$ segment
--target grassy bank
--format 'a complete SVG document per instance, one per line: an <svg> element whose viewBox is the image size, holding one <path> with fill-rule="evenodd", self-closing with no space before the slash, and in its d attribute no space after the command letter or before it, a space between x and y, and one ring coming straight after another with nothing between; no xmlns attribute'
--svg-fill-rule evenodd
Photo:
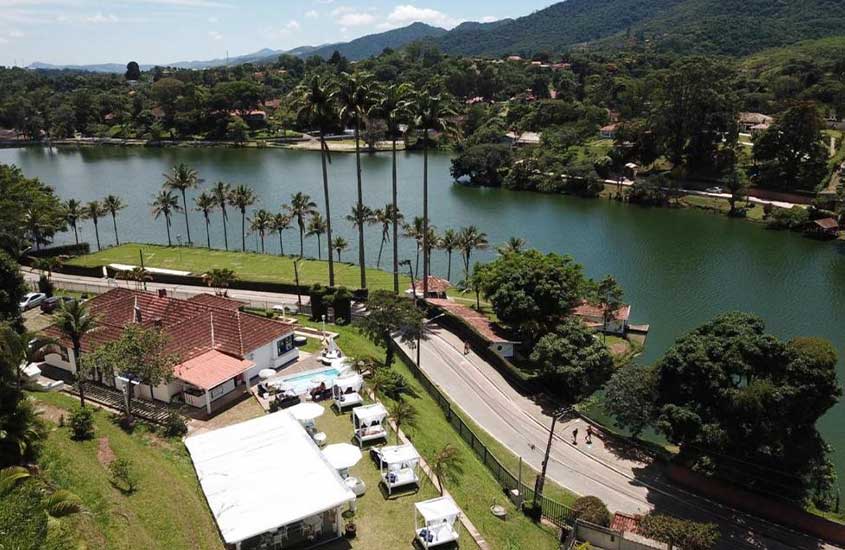
<svg viewBox="0 0 845 550"><path fill-rule="evenodd" d="M294 256L282 256L252 252L227 251L203 248L173 247L159 245L128 243L69 260L67 264L91 267L118 263L132 265L140 265L139 251L143 252L144 266L187 271L200 275L214 268L228 268L234 270L241 280L295 283ZM299 279L301 285L328 284L328 261L305 259L299 263ZM334 262L336 285L354 289L360 286L360 272L356 264ZM367 280L369 289L393 289L393 273L371 268L367 268ZM400 288L405 289L409 284L409 277L400 275Z"/></svg>
<svg viewBox="0 0 845 550"><path fill-rule="evenodd" d="M96 437L90 441L78 442L71 439L69 428L57 426L57 420L62 414L67 418L78 402L65 394L31 394L51 426L40 465L45 476L59 488L70 490L82 499L86 512L77 516L73 526L75 534L85 548L133 549L163 548L174 549L221 549L223 545L195 476L188 454L180 441L161 438L141 426L132 434L127 434L114 424L110 415L102 410L95 413ZM139 480L138 490L133 494L125 494L111 483L107 465L114 457L131 459Z"/></svg>

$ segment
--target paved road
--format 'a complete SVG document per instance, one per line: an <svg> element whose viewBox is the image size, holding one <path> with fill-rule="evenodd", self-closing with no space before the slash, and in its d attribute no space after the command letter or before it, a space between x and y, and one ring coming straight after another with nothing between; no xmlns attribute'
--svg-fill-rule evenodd
<svg viewBox="0 0 845 550"><path fill-rule="evenodd" d="M551 479L579 494L599 496L613 512L642 513L654 509L682 517L718 523L722 532L719 549L768 548L779 550L795 549L838 548L810 537L727 508L703 498L691 494L669 483L658 467L635 456L623 458L607 449L599 438L593 438L593 445L587 446L583 439L586 426L580 419L558 424L548 471ZM431 335L421 346L421 367L433 381L478 424L530 465L539 470L552 419L538 405L518 393L490 366L474 353L464 357L462 342L453 334L440 327L430 326ZM580 434L578 445L571 444L571 432L578 426ZM416 352L406 348L411 357Z"/></svg>
<svg viewBox="0 0 845 550"><path fill-rule="evenodd" d="M795 206L807 209L808 205L788 202L784 201L769 200L751 196L747 196L744 200L758 204L764 205L769 204L775 207L789 209ZM683 194L694 195L724 199L726 200L731 198L731 193L717 193L698 190L681 188L679 192ZM633 185L635 181L625 178L621 182L611 179L605 179L604 183L610 185L620 185L624 187L629 187Z"/></svg>

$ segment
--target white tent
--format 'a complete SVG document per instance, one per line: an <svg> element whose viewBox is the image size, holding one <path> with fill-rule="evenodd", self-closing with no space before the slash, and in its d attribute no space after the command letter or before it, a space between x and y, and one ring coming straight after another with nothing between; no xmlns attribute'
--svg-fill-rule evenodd
<svg viewBox="0 0 845 550"><path fill-rule="evenodd" d="M334 405L341 411L346 407L353 407L363 404L363 399L359 392L363 385L363 377L359 374L355 373L353 374L341 377L335 379L332 390L334 401Z"/></svg>
<svg viewBox="0 0 845 550"><path fill-rule="evenodd" d="M357 447L348 443L341 443L337 444L328 445L322 452L327 461L337 470L346 470L356 464L361 460L362 456L361 450Z"/></svg>
<svg viewBox="0 0 845 550"><path fill-rule="evenodd" d="M293 406L286 410L297 420L301 422L310 422L323 415L325 411L324 407L318 404L309 402L305 402Z"/></svg>
<svg viewBox="0 0 845 550"><path fill-rule="evenodd" d="M454 525L460 516L461 512L451 497L444 496L415 504L415 524L416 536L424 548L428 548L456 541L459 535ZM422 520L422 526L420 526L420 516Z"/></svg>
<svg viewBox="0 0 845 550"><path fill-rule="evenodd" d="M381 403L375 403L370 405L362 406L353 409L352 415L352 419L354 427L354 435L360 447L364 442L387 437L387 433L382 424L383 420L387 417L387 411Z"/></svg>
<svg viewBox="0 0 845 550"><path fill-rule="evenodd" d="M191 437L185 440L205 496L225 542L239 547L241 542L264 534L287 544L293 544L302 530L289 533L285 526L302 522L323 541L340 536L342 527L341 510L345 504L354 501L354 495L298 422L286 410Z"/></svg>
<svg viewBox="0 0 845 550"><path fill-rule="evenodd" d="M382 481L390 495L394 489L408 485L419 485L418 467L420 460L420 455L411 443L394 446L386 446L374 451L379 460L380 469Z"/></svg>

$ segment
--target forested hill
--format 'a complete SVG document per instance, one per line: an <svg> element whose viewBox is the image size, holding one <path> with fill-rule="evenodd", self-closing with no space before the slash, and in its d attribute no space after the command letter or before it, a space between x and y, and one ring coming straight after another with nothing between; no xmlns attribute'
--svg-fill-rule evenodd
<svg viewBox="0 0 845 550"><path fill-rule="evenodd" d="M365 59L379 54L386 48L396 49L418 40L436 38L448 32L444 29L417 22L405 27L388 31L382 33L364 36L346 43L332 44L309 51L301 56L305 57L315 55L328 59L336 50L348 59L355 60Z"/></svg>
<svg viewBox="0 0 845 550"><path fill-rule="evenodd" d="M605 45L638 43L679 53L697 53L744 55L764 49L842 33L845 28L845 0L567 0L508 23L492 28L447 33L434 41L446 53L471 55L531 54L542 51L557 51L585 43Z"/></svg>

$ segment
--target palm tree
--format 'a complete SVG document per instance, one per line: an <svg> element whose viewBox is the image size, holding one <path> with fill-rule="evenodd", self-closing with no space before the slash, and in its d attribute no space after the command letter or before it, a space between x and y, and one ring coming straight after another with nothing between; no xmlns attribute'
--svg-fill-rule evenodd
<svg viewBox="0 0 845 550"><path fill-rule="evenodd" d="M429 220L428 209L428 164L429 130L451 132L453 128L447 117L452 117L456 114L447 104L443 97L430 88L417 95L413 106L415 111L414 126L423 130L423 146L424 156L423 179L423 251L431 250L428 241L430 235L428 229ZM423 282L423 295L427 297L428 289L429 263L428 254L424 253Z"/></svg>
<svg viewBox="0 0 845 550"><path fill-rule="evenodd" d="M440 494L443 495L443 481L454 481L462 472L462 458L457 448L447 443L445 446L435 453L434 457L429 461L429 465L437 480Z"/></svg>
<svg viewBox="0 0 845 550"><path fill-rule="evenodd" d="M469 277L469 273L470 259L472 251L478 249L478 250L487 248L488 244L487 235L479 230L474 224L461 229L458 236L459 248L461 249L464 262L465 279Z"/></svg>
<svg viewBox="0 0 845 550"><path fill-rule="evenodd" d="M408 99L412 93L409 84L394 84L384 88L379 95L378 101L372 108L373 113L384 118L392 144L392 208L391 213L395 216L392 222L393 254L393 268L394 292L399 293L398 229L401 223L399 216L397 184L397 139L401 134L400 125L410 119L410 112Z"/></svg>
<svg viewBox="0 0 845 550"><path fill-rule="evenodd" d="M261 253L265 254L265 237L267 233L273 229L273 215L268 211L264 209L261 209L255 212L250 222L250 231L258 233L261 245Z"/></svg>
<svg viewBox="0 0 845 550"><path fill-rule="evenodd" d="M95 234L98 252L101 248L98 229L98 223L100 218L108 213L108 211L99 201L93 200L95 201L89 201L83 208L85 218L89 219L93 222L95 229Z"/></svg>
<svg viewBox="0 0 845 550"><path fill-rule="evenodd" d="M401 398L400 398L391 405L389 409L389 413L396 425L396 436L397 446L399 443L399 432L402 425L413 427L415 426L418 414L416 409L413 405Z"/></svg>
<svg viewBox="0 0 845 550"><path fill-rule="evenodd" d="M168 190L162 189L155 196L154 200L151 205L153 214L156 220L162 216L165 218L168 242L168 246L172 246L171 235L170 231L172 214L179 211L181 207L176 196Z"/></svg>
<svg viewBox="0 0 845 550"><path fill-rule="evenodd" d="M350 214L346 215L346 220L352 224L354 228L358 229L360 235L364 226L372 223L373 217L373 211L368 206L361 204L356 204L352 206ZM359 262L362 256L359 253Z"/></svg>
<svg viewBox="0 0 845 550"><path fill-rule="evenodd" d="M62 260L58 257L51 256L47 257L36 258L33 262L32 266L46 274L48 278L51 278L53 271L57 269L62 265Z"/></svg>
<svg viewBox="0 0 845 550"><path fill-rule="evenodd" d="M227 288L238 278L236 272L228 268L214 268L205 273L202 277L208 286L216 289L216 293L225 295Z"/></svg>
<svg viewBox="0 0 845 550"><path fill-rule="evenodd" d="M296 218L299 230L300 240L300 259L304 254L304 239L306 228L306 224L305 220L316 212L316 203L312 201L310 196L301 192L297 192L291 196L291 201L289 205L284 205L284 209L288 211L292 217Z"/></svg>
<svg viewBox="0 0 845 550"><path fill-rule="evenodd" d="M215 201L215 206L220 208L222 216L224 236L224 247L228 252L228 245L227 224L228 218L226 208L228 199L230 192L230 185L221 181L219 181L210 189Z"/></svg>
<svg viewBox="0 0 845 550"><path fill-rule="evenodd" d="M525 249L526 243L524 239L517 237L512 236L502 245L497 248L497 252L501 255L505 255L513 253L517 253L521 252Z"/></svg>
<svg viewBox="0 0 845 550"><path fill-rule="evenodd" d="M231 190L228 199L229 204L239 209L242 216L242 251L245 251L246 219L246 209L254 204L258 200L252 189L244 185L239 185Z"/></svg>
<svg viewBox="0 0 845 550"><path fill-rule="evenodd" d="M18 390L22 386L21 371L19 366L26 365L34 361L38 351L50 344L54 343L53 340L41 337L35 332L27 330L19 332L11 325L7 323L0 323L0 353L7 363L16 369Z"/></svg>
<svg viewBox="0 0 845 550"><path fill-rule="evenodd" d="M182 163L172 167L170 174L162 174L165 178L165 187L172 190L178 190L182 196L182 207L184 211L187 237L189 246L192 244L188 215L188 210L186 198L186 193L188 189L196 188L203 180L199 178L197 171Z"/></svg>
<svg viewBox="0 0 845 550"><path fill-rule="evenodd" d="M210 214L216 206L217 202L216 198L212 193L202 192L200 195L194 198L196 207L195 209L202 212L204 217L205 225L207 236L207 248L211 249L209 224L210 226Z"/></svg>
<svg viewBox="0 0 845 550"><path fill-rule="evenodd" d="M46 225L43 210L34 206L30 206L25 209L23 218L23 224L28 230L37 249L40 249L41 245L49 243L49 239L45 237L45 233Z"/></svg>
<svg viewBox="0 0 845 550"><path fill-rule="evenodd" d="M74 231L75 241L77 245L79 244L78 229L78 224L84 217L84 210L80 201L73 199L69 199L63 203L63 207L65 220Z"/></svg>
<svg viewBox="0 0 845 550"><path fill-rule="evenodd" d="M314 212L311 217L308 224L307 236L316 236L318 241L318 259L321 259L321 236L326 233L328 225L319 212ZM331 258L331 248L329 248L329 258Z"/></svg>
<svg viewBox="0 0 845 550"><path fill-rule="evenodd" d="M341 236L335 236L332 242L332 249L336 251L337 255L337 261L341 263L341 253L347 249L348 249L349 244L346 239Z"/></svg>
<svg viewBox="0 0 845 550"><path fill-rule="evenodd" d="M339 118L344 125L349 122L354 123L354 131L356 166L357 200L355 207L359 211L363 211L362 176L360 154L360 131L363 120L373 103L372 77L366 73L361 72L355 74L341 73L338 85L333 94L339 109ZM366 288L365 247L364 242L364 230L363 223L358 223L358 248L361 288Z"/></svg>
<svg viewBox="0 0 845 550"><path fill-rule="evenodd" d="M139 266L137 266L132 269L127 271L122 271L118 273L118 278L135 282L136 288L140 290L142 287L146 290L146 282L152 281L152 276L149 271Z"/></svg>
<svg viewBox="0 0 845 550"><path fill-rule="evenodd" d="M103 200L102 204L105 210L110 213L113 220L113 224L116 244L120 245L116 221L116 216L118 211L124 209L126 206L120 198L114 195L109 195Z"/></svg>
<svg viewBox="0 0 845 550"><path fill-rule="evenodd" d="M296 91L297 115L301 120L306 120L313 126L318 128L321 151L321 159L326 218L326 230L329 244L332 238L331 233L331 216L327 166L327 162L330 162L330 152L324 136L338 123L337 109L333 97L333 87L330 81L319 75L314 75L309 81L300 85ZM330 249L328 256L329 286L333 288L335 284L333 258Z"/></svg>
<svg viewBox="0 0 845 550"><path fill-rule="evenodd" d="M451 267L453 251L459 246L459 240L457 232L453 229L449 228L444 231L439 241L438 246L439 248L447 253L447 280L451 280Z"/></svg>
<svg viewBox="0 0 845 550"><path fill-rule="evenodd" d="M55 325L66 338L71 341L73 350L73 361L76 371L81 407L85 408L84 393L84 383L87 373L81 355L81 341L84 336L94 330L97 325L97 321L91 314L85 304L77 300L63 302L55 319Z"/></svg>
<svg viewBox="0 0 845 550"><path fill-rule="evenodd" d="M415 272L419 274L419 260L421 248L422 246L423 230L424 223L422 217L415 216L411 224L405 224L403 227L403 237L414 239L416 242L416 257Z"/></svg>
<svg viewBox="0 0 845 550"><path fill-rule="evenodd" d="M391 238L390 233L391 228L394 219L402 221L403 215L398 212L394 213L392 204L388 204L383 208L375 209L372 213L370 223L381 225L381 239L377 263L377 268L379 268L385 242L390 242Z"/></svg>
<svg viewBox="0 0 845 550"><path fill-rule="evenodd" d="M279 237L280 250L280 254L284 256L283 232L291 227L291 218L289 215L282 213L278 213L273 216L272 223L272 230L277 232Z"/></svg>

